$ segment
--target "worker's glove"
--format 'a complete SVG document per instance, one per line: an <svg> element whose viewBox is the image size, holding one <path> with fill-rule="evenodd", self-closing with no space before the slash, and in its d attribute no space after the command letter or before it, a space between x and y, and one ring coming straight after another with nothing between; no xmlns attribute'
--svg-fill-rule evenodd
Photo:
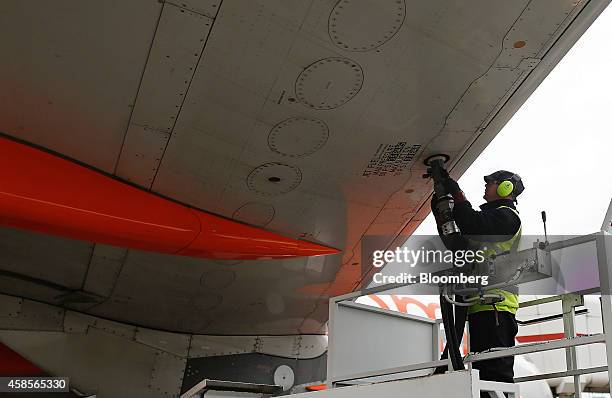
<svg viewBox="0 0 612 398"><path fill-rule="evenodd" d="M449 176L443 182L444 187L447 192L451 194L457 193L461 191L461 189L456 181Z"/></svg>
<svg viewBox="0 0 612 398"><path fill-rule="evenodd" d="M442 183L446 191L447 192L451 194L458 192L461 190L457 182L451 177L446 169L442 169L440 172L442 179Z"/></svg>

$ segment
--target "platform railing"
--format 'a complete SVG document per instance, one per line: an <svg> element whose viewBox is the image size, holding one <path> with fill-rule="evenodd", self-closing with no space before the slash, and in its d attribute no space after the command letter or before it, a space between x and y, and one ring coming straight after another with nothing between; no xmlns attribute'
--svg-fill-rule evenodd
<svg viewBox="0 0 612 398"><path fill-rule="evenodd" d="M522 308L561 300L563 311L564 339L522 344L514 347L494 349L484 352L469 354L464 361L470 367L475 362L498 358L562 349L566 350L567 371L515 378L515 383L569 376L574 377L575 397L580 398L580 375L607 371L610 378L611 371L609 365L579 369L576 357L576 347L593 344L605 344L608 365L612 362L612 300L610 296L610 288L612 284L612 247L609 234L597 233L550 244L549 250L558 250L593 243L599 271L599 287L521 303ZM340 353L334 348L342 336L338 334L342 327L339 315L344 308L358 308L364 311L366 306L351 302L362 296L386 292L407 285L393 284L358 291L330 299L328 370L328 387L353 384L361 382L375 382L381 379L389 380L390 376L419 371L429 370L447 365L448 360L438 360L439 350L440 322L434 320L432 334L432 346L426 349L430 352L435 352L434 356L429 360L355 372L343 372L338 370L337 357ZM576 336L575 325L576 307L584 304L584 294L603 293L601 297L603 333L581 336ZM399 318L409 323L422 322L424 318L411 316L399 315L393 311L370 307L367 311L390 317ZM538 320L544 323L551 318Z"/></svg>

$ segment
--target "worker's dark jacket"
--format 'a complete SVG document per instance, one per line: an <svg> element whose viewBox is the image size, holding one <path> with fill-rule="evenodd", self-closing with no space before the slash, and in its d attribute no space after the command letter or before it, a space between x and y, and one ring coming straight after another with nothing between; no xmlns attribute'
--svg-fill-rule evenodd
<svg viewBox="0 0 612 398"><path fill-rule="evenodd" d="M521 232L521 222L512 200L503 199L483 204L480 211L475 211L468 201L456 202L453 211L454 218L463 235L472 238L477 236L476 240L480 242L496 241L491 246L499 245L505 248L509 242L518 242ZM518 306L518 296L506 290L495 289L490 292L499 293L504 296L505 300L492 306L491 305L477 304L468 307L470 336L470 351L481 352L496 347L513 347L518 328L514 315ZM498 358L474 363L473 368L480 370L480 379L503 382L513 383L513 374L514 356L504 358ZM487 394L481 392L481 397Z"/></svg>
<svg viewBox="0 0 612 398"><path fill-rule="evenodd" d="M481 211L474 210L468 201L456 202L453 211L454 218L463 236L468 238L473 249L484 249L485 257L516 249L521 233L521 222L512 200L508 199L501 199L481 205ZM467 309L470 314L482 311L493 310L505 311L515 314L519 306L518 301L518 287L491 290L487 292L498 294L504 297L503 301L494 306L485 304L474 304Z"/></svg>
<svg viewBox="0 0 612 398"><path fill-rule="evenodd" d="M457 202L454 204L453 215L457 225L464 236L483 236L481 240L485 241L506 236L507 239L513 236L521 226L521 222L518 216L511 210L500 206L509 207L516 210L513 200L508 199L502 199L488 202L480 206L482 211L475 211L469 201Z"/></svg>

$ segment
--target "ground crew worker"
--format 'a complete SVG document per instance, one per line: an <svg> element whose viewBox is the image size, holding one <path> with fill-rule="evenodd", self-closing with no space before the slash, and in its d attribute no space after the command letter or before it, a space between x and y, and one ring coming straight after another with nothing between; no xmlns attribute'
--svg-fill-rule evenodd
<svg viewBox="0 0 612 398"><path fill-rule="evenodd" d="M484 197L486 203L480 206L480 211L474 210L455 180L447 175L444 183L446 190L452 194L455 202L453 210L454 219L463 236L468 239L472 247L479 247L485 251L485 257L516 250L521 234L521 221L515 206L516 198L525 189L519 175L508 171L501 170L484 177L486 183ZM518 308L518 287L510 287L503 290L495 289L486 292L501 295L504 300L493 305L475 304L468 308L468 314L470 337L470 351L481 352L496 347L511 347L515 345L515 339L518 329L515 315ZM512 383L514 375L513 369L514 357L511 356L473 363L473 367L480 370L480 378L486 380Z"/></svg>

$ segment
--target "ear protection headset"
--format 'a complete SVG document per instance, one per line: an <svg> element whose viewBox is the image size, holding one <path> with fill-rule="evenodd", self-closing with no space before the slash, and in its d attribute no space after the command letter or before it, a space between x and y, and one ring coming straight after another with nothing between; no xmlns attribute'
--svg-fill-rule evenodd
<svg viewBox="0 0 612 398"><path fill-rule="evenodd" d="M497 183L498 185L496 192L500 197L505 198L513 194L515 197L524 191L524 186L521 179L517 174L504 170L500 170L492 174L484 177L485 182L490 183Z"/></svg>
<svg viewBox="0 0 612 398"><path fill-rule="evenodd" d="M501 182L500 182L498 186L496 191L499 196L502 197L506 197L512 194L512 193L514 189L514 184L509 180L505 180Z"/></svg>

